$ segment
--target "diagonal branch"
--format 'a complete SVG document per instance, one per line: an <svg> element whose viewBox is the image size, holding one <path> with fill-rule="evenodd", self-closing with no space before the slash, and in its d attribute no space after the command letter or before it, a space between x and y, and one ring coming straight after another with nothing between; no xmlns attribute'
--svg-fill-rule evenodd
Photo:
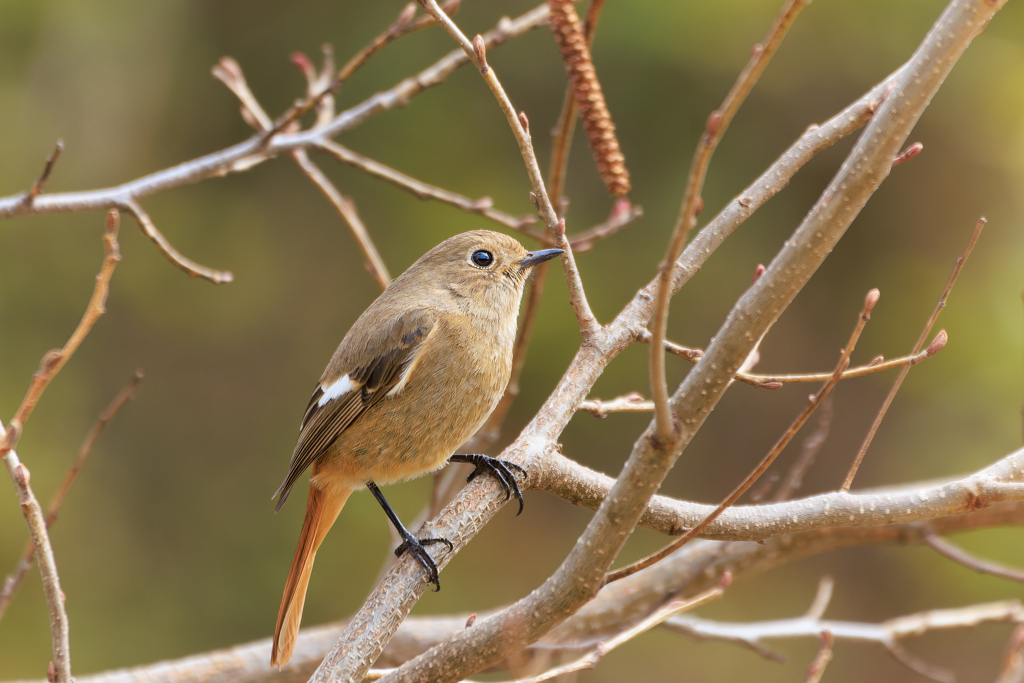
<svg viewBox="0 0 1024 683"><path fill-rule="evenodd" d="M758 479L782 452L800 429L839 381L849 364L850 357L880 295L878 289L873 289L868 292L854 329L846 345L841 352L839 360L831 376L819 390L811 396L804 408L751 473L706 517L696 525L688 530L678 539L653 555L609 574L606 578L606 583L622 579L663 559L694 538L740 498Z"/></svg>
<svg viewBox="0 0 1024 683"><path fill-rule="evenodd" d="M85 463L97 438L125 403L132 398L136 387L142 378L142 371L137 369L129 384L119 392L99 417L80 448L78 453L60 485L48 504L45 519L45 525L48 530L56 520L59 511L67 494ZM35 556L36 548L34 541L30 539L27 544L14 572L7 576L0 591L0 620L13 596L29 569Z"/></svg>
<svg viewBox="0 0 1024 683"><path fill-rule="evenodd" d="M881 110L877 105L887 91L908 80L908 76L921 67L930 75L929 79L910 79L933 92L945 71L932 72L932 62L950 65L976 31L980 30L996 8L973 4L952 22L952 39L942 45L950 54L927 53L918 57L826 124L808 130L762 177L760 183L739 196L691 242L675 268L672 284L675 289L687 281L737 226L787 184L789 178L814 155L861 126ZM556 454L554 441L607 364L636 338L650 316L656 281L640 291L598 339L582 346L560 382L535 418L501 456L529 468L540 479L559 469L560 457ZM326 659L319 675L323 678L354 676L376 658L424 589L423 578L407 563L395 566L363 605ZM494 482L477 478L423 531L450 539L457 553L501 507L502 495ZM442 568L455 553L447 553L433 559ZM924 103L913 102L913 111L918 115ZM892 111L886 111L886 127L891 126ZM929 36L928 45L934 48L937 41ZM672 529L670 521L663 528Z"/></svg>
<svg viewBox="0 0 1024 683"><path fill-rule="evenodd" d="M420 199L434 199L457 207L465 211L477 213L506 227L523 232L538 239L545 240L545 235L526 229L537 221L535 216L516 217L493 208L493 202L488 196L474 200L458 194L423 182L389 167L377 161L354 152L331 140L326 140L317 147L343 163L376 177L382 179L410 192Z"/></svg>
<svg viewBox="0 0 1024 683"><path fill-rule="evenodd" d="M522 655L538 658L562 651L571 653L596 646L644 619L677 596L692 596L718 585L727 571L739 580L813 556L843 548L922 543L923 527L916 524L839 529L824 535L817 530L755 543L722 544L699 541L684 548L672 558L602 590L594 600ZM271 641L270 637L230 648L133 668L110 671L76 679L81 683L296 683L305 681L348 625L344 622L304 629L300 633L295 654L285 669L280 672L268 665ZM441 616L414 616L404 620L378 661L378 666L395 667L440 642L452 632L465 630L468 614ZM1024 504L996 504L983 509L944 517L935 522L935 531L941 534L1024 522Z"/></svg>
<svg viewBox="0 0 1024 683"><path fill-rule="evenodd" d="M669 405L669 397L662 344L666 340L673 265L682 253L687 237L695 225L702 204L701 193L710 160L721 138L798 15L809 0L787 0L770 29L763 44L756 46L750 59L720 107L710 115L690 167L683 199L666 255L659 266L659 281L652 319L653 341L649 353L649 371L652 396L655 406L656 432L658 441L663 444L670 444L676 441L676 429Z"/></svg>
<svg viewBox="0 0 1024 683"><path fill-rule="evenodd" d="M943 309L961 270L977 241L987 220L982 216L977 222L971 238L964 252L958 259L945 289L913 348L912 356L919 354L939 315ZM904 366L886 397L859 450L840 490L848 491L863 459L888 409L909 371L912 364ZM927 350L941 348L946 342L946 332L941 330Z"/></svg>

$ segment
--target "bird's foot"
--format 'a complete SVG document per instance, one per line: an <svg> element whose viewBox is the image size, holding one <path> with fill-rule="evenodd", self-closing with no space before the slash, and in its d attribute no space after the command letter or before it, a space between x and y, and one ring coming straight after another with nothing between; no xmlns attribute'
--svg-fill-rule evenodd
<svg viewBox="0 0 1024 683"><path fill-rule="evenodd" d="M505 490L507 502L513 494L519 503L519 510L517 516L523 511L524 499L515 476L514 470L527 477L527 470L512 462L480 454L456 454L451 457L450 462L461 462L473 464L476 468L467 476L467 482L471 481L480 474L490 474L496 478Z"/></svg>
<svg viewBox="0 0 1024 683"><path fill-rule="evenodd" d="M406 531L402 534L404 541L395 550L395 556L400 557L407 549L416 560L426 571L428 575L428 585L432 583L435 587L434 592L438 592L440 589L438 568L424 546L440 543L445 544L451 553L454 549L453 544L446 538L431 538L419 539Z"/></svg>

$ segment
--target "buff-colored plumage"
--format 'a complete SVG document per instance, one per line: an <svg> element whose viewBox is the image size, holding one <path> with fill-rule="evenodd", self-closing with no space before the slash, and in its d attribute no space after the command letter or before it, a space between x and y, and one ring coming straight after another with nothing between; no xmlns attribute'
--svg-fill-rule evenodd
<svg viewBox="0 0 1024 683"><path fill-rule="evenodd" d="M301 473L312 465L307 513L278 614L271 663L281 668L290 658L298 631L304 598L316 551L350 494L371 482L386 484L420 476L444 466L456 449L479 429L496 405L509 380L518 311L529 266L558 254L557 249L530 254L515 239L489 231L474 231L452 237L425 254L387 288L356 321L339 346L323 374L307 410L288 474L278 491L280 508ZM473 258L482 251L493 257L493 263L483 268Z"/></svg>

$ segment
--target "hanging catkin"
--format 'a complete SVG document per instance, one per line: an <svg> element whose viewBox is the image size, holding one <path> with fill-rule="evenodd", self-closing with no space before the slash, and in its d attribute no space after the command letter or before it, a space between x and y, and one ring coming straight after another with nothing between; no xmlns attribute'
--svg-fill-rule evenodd
<svg viewBox="0 0 1024 683"><path fill-rule="evenodd" d="M592 61L589 47L579 17L571 0L547 0L551 14L550 24L564 61L573 90L575 99L601 176L612 195L621 196L630 190L630 180L608 108Z"/></svg>

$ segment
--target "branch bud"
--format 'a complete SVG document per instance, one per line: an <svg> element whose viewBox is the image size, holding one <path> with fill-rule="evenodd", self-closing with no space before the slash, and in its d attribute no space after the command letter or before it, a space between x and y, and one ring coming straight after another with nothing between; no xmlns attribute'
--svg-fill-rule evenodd
<svg viewBox="0 0 1024 683"><path fill-rule="evenodd" d="M764 273L766 271L766 267L762 264L758 264L755 269L752 281L752 284L756 282Z"/></svg>
<svg viewBox="0 0 1024 683"><path fill-rule="evenodd" d="M948 340L948 336L946 330L940 330L926 350L926 356L930 358L942 349L946 344Z"/></svg>
<svg viewBox="0 0 1024 683"><path fill-rule="evenodd" d="M486 75L488 72L488 67L486 57L486 47L484 40L480 34L477 34L473 40L473 46L479 65L480 73Z"/></svg>
<svg viewBox="0 0 1024 683"><path fill-rule="evenodd" d="M523 127L525 132L529 135L529 122L525 111L521 111L518 116L520 122Z"/></svg>
<svg viewBox="0 0 1024 683"><path fill-rule="evenodd" d="M919 154L923 149L923 144L920 142L915 142L905 149L905 150L893 159L892 166L896 166L913 158Z"/></svg>
<svg viewBox="0 0 1024 683"><path fill-rule="evenodd" d="M411 2L404 6L391 29L393 30L397 30L405 27L412 20L417 8L416 3Z"/></svg>
<svg viewBox="0 0 1024 683"><path fill-rule="evenodd" d="M872 367L881 363L885 360L883 355L878 355L871 360L867 365L868 367Z"/></svg>
<svg viewBox="0 0 1024 683"><path fill-rule="evenodd" d="M28 488L30 480L30 471L20 462L14 470L14 479L16 484L21 491L25 490Z"/></svg>
<svg viewBox="0 0 1024 683"><path fill-rule="evenodd" d="M870 316L870 314L880 298L880 289L874 288L868 292L865 298L864 307L862 316L866 321Z"/></svg>
<svg viewBox="0 0 1024 683"><path fill-rule="evenodd" d="M714 110L708 117L706 123L706 132L709 137L713 137L718 131L721 125L722 119L722 113L718 110Z"/></svg>

